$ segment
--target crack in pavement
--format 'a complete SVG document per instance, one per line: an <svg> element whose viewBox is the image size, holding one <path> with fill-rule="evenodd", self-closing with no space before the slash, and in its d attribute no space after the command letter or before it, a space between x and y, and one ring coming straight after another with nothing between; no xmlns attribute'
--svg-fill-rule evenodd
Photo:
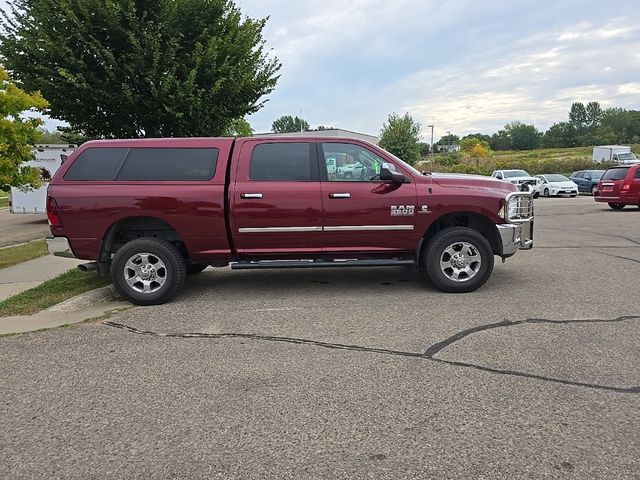
<svg viewBox="0 0 640 480"><path fill-rule="evenodd" d="M253 334L231 333L164 333L138 329L122 323L111 321L104 321L103 325L123 330L133 334L169 338L210 338L214 339L237 338L262 341L278 342L340 350L381 354L413 358L464 368L470 368L490 373L538 380L572 386L582 387L619 393L640 393L640 386L628 387L620 387L568 380L512 370L493 368L471 363L436 358L435 356L451 345L473 334L499 328L511 327L526 324L558 324L605 323L613 323L634 320L640 320L640 314L630 316L622 316L611 319L591 319L555 320L532 318L515 321L506 320L494 323L477 326L459 332L438 343L431 345L424 353L404 351L320 341L291 337L271 336Z"/></svg>
<svg viewBox="0 0 640 480"><path fill-rule="evenodd" d="M640 263L640 260L635 259L627 257L616 255L610 254L605 252L601 252L597 250L594 250L594 251L603 255L620 259L627 260L637 263Z"/></svg>

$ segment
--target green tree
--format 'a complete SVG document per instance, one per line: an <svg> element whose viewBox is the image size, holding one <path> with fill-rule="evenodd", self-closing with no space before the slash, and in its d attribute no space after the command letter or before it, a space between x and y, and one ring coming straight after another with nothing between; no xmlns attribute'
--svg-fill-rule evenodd
<svg viewBox="0 0 640 480"><path fill-rule="evenodd" d="M593 101L587 104L585 109L586 111L586 124L589 129L595 129L600 125L600 121L602 116L602 110L600 106L599 102Z"/></svg>
<svg viewBox="0 0 640 480"><path fill-rule="evenodd" d="M571 106L569 114L569 122L576 130L579 135L583 133L587 125L588 118L586 109L583 103L579 102L574 102Z"/></svg>
<svg viewBox="0 0 640 480"><path fill-rule="evenodd" d="M299 116L294 117L290 115L286 115L278 118L272 124L272 131L275 133L288 133L305 131L309 131L309 123L305 120L298 117Z"/></svg>
<svg viewBox="0 0 640 480"><path fill-rule="evenodd" d="M47 144L61 144L66 143L62 137L62 132L56 130L50 131L44 128L38 128L39 136L36 143Z"/></svg>
<svg viewBox="0 0 640 480"><path fill-rule="evenodd" d="M50 102L49 115L68 121L72 129L91 137L136 137L221 135L234 120L259 110L265 104L260 99L274 89L278 79L279 61L267 55L262 34L266 19L253 19L243 16L232 0L12 0L2 22L3 28L0 38L0 57L5 66L14 73L18 84L29 90L40 90Z"/></svg>
<svg viewBox="0 0 640 480"><path fill-rule="evenodd" d="M454 134L450 134L440 137L440 138L434 145L434 150L437 151L441 149L441 147L449 145L454 145L459 143L460 141L460 137Z"/></svg>
<svg viewBox="0 0 640 480"><path fill-rule="evenodd" d="M505 129L511 140L511 145L514 150L528 150L537 148L539 146L541 134L535 127L534 125L528 125L518 121L514 121L505 125Z"/></svg>
<svg viewBox="0 0 640 480"><path fill-rule="evenodd" d="M249 122L243 118L239 118L233 120L230 125L224 133L224 136L245 137L249 137L253 135L253 130Z"/></svg>
<svg viewBox="0 0 640 480"><path fill-rule="evenodd" d="M568 122L560 122L552 125L545 133L542 138L542 146L549 148L564 148L576 146L578 142L576 129Z"/></svg>
<svg viewBox="0 0 640 480"><path fill-rule="evenodd" d="M33 145L39 137L40 133L38 129L44 122L38 118L23 119L20 114L26 110L41 111L48 106L47 101L37 92L31 94L24 91L11 82L10 77L4 69L0 68L0 190L6 190L10 187L26 187L37 188L40 184L40 175L37 169L21 165L25 162L33 159Z"/></svg>
<svg viewBox="0 0 640 480"><path fill-rule="evenodd" d="M512 140L508 132L503 129L492 135L489 142L490 146L493 150L508 150L512 149Z"/></svg>
<svg viewBox="0 0 640 480"><path fill-rule="evenodd" d="M380 135L379 145L383 148L411 165L420 160L420 137L421 125L417 122L407 113L402 117L395 113L388 115L388 121L383 126Z"/></svg>

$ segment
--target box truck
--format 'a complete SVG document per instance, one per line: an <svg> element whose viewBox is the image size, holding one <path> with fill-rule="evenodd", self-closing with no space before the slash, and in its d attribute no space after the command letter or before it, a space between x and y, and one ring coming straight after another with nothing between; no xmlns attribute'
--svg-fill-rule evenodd
<svg viewBox="0 0 640 480"><path fill-rule="evenodd" d="M600 163L610 162L620 164L629 164L639 162L635 155L631 152L631 148L628 146L614 145L606 145L604 146L594 146L593 151L593 161Z"/></svg>
<svg viewBox="0 0 640 480"><path fill-rule="evenodd" d="M34 148L35 158L23 164L40 170L43 183L41 187L37 189L23 189L15 187L11 188L9 199L10 212L16 214L21 213L42 214L46 213L46 204L47 188L50 180L58 169L75 149L75 145L62 144L58 145L36 145Z"/></svg>

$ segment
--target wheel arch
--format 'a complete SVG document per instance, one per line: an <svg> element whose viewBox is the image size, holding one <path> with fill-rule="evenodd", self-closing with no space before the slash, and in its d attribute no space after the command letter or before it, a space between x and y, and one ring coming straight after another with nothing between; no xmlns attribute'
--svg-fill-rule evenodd
<svg viewBox="0 0 640 480"><path fill-rule="evenodd" d="M145 237L160 238L176 245L185 258L188 258L188 254L184 244L183 240L177 231L171 224L164 220L154 216L142 215L136 216L124 217L112 223L106 231L103 237L101 244L98 261L98 271L99 275L107 275L109 271L109 266L112 254L116 253L118 249L129 241L138 238Z"/></svg>
<svg viewBox="0 0 640 480"><path fill-rule="evenodd" d="M490 245L494 254L499 255L501 251L501 242L499 233L494 222L485 215L477 212L467 211L459 211L443 214L431 223L429 227L422 237L417 252L416 264L421 265L425 252L425 248L429 240L437 233L445 228L459 226L471 228L479 232L486 238Z"/></svg>

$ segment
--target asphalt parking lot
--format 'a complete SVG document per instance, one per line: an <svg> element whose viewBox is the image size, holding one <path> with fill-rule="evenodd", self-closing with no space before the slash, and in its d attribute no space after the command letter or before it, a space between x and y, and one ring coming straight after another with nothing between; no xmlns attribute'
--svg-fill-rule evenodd
<svg viewBox="0 0 640 480"><path fill-rule="evenodd" d="M0 470L4 478L573 478L639 478L640 424L640 209L614 211L583 197L536 200L536 247L496 266L490 282L474 294L454 295L437 292L409 269L238 271L209 269L192 280L172 304L132 309L104 320L43 332L0 338Z"/></svg>
<svg viewBox="0 0 640 480"><path fill-rule="evenodd" d="M0 231L2 234L0 240L0 247L26 242L50 235L46 214L11 214L8 208L0 208Z"/></svg>

